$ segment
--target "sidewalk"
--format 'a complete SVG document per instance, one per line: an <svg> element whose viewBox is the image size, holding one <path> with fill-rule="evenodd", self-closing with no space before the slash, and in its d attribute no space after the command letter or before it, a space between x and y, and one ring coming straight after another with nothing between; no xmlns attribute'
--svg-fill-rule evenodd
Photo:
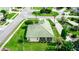
<svg viewBox="0 0 79 59"><path fill-rule="evenodd" d="M70 21L69 18L67 22L73 25L74 26L78 26L78 23L74 22L75 21Z"/></svg>
<svg viewBox="0 0 79 59"><path fill-rule="evenodd" d="M60 35L61 35L62 30L63 28L61 24L55 19L55 21L52 17L51 20L55 25L56 28Z"/></svg>

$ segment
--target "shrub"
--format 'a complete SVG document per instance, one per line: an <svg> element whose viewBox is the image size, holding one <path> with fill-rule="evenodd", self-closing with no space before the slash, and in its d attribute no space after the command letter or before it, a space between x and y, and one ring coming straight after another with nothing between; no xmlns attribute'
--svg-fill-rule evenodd
<svg viewBox="0 0 79 59"><path fill-rule="evenodd" d="M34 23L30 20L28 20L24 23L28 25L30 24L32 24Z"/></svg>
<svg viewBox="0 0 79 59"><path fill-rule="evenodd" d="M79 30L78 26L74 26L70 28L71 31L75 31Z"/></svg>
<svg viewBox="0 0 79 59"><path fill-rule="evenodd" d="M70 41L64 41L62 47L61 45L61 49L59 50L66 51L73 51L74 46L72 42Z"/></svg>
<svg viewBox="0 0 79 59"><path fill-rule="evenodd" d="M47 19L53 27L54 26L56 25L49 19Z"/></svg>
<svg viewBox="0 0 79 59"><path fill-rule="evenodd" d="M77 36L78 35L74 34L70 36L73 38L76 38Z"/></svg>
<svg viewBox="0 0 79 59"><path fill-rule="evenodd" d="M40 13L44 13L48 14L52 12L51 9L43 8L40 10Z"/></svg>
<svg viewBox="0 0 79 59"><path fill-rule="evenodd" d="M64 7L57 7L55 8L59 10L63 8Z"/></svg>
<svg viewBox="0 0 79 59"><path fill-rule="evenodd" d="M61 33L62 38L65 39L66 39L67 32L64 28Z"/></svg>
<svg viewBox="0 0 79 59"><path fill-rule="evenodd" d="M4 14L6 14L6 11L5 10L1 10L0 12Z"/></svg>
<svg viewBox="0 0 79 59"><path fill-rule="evenodd" d="M73 42L74 46L74 47L78 52L79 50L79 38L77 41Z"/></svg>

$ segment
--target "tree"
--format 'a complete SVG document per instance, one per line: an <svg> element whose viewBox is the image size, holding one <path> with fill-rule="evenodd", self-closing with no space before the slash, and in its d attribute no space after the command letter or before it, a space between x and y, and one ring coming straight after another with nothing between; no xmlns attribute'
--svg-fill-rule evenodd
<svg viewBox="0 0 79 59"><path fill-rule="evenodd" d="M6 12L5 10L1 10L0 12L4 14L5 16Z"/></svg>
<svg viewBox="0 0 79 59"><path fill-rule="evenodd" d="M47 8L42 8L40 11L40 13L44 13L48 14L52 12L52 10Z"/></svg>
<svg viewBox="0 0 79 59"><path fill-rule="evenodd" d="M61 36L63 39L66 39L67 32L66 29L62 29Z"/></svg>
<svg viewBox="0 0 79 59"><path fill-rule="evenodd" d="M74 46L72 42L70 41L64 41L62 47L61 45L61 49L59 50L66 51L73 51Z"/></svg>

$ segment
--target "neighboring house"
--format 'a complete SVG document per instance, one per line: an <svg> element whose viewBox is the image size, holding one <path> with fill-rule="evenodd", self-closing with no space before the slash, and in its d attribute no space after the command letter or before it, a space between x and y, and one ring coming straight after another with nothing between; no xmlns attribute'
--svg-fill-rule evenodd
<svg viewBox="0 0 79 59"><path fill-rule="evenodd" d="M79 12L79 7L72 7L72 8L75 12Z"/></svg>
<svg viewBox="0 0 79 59"><path fill-rule="evenodd" d="M54 35L49 22L46 20L45 21L37 24L28 25L27 32L26 36L28 41L33 42L42 42L40 41L44 42L48 42L52 41L52 40L54 36Z"/></svg>
<svg viewBox="0 0 79 59"><path fill-rule="evenodd" d="M4 19L3 13L0 13L0 22L3 18Z"/></svg>
<svg viewBox="0 0 79 59"><path fill-rule="evenodd" d="M11 7L0 7L0 11L3 10L9 11Z"/></svg>

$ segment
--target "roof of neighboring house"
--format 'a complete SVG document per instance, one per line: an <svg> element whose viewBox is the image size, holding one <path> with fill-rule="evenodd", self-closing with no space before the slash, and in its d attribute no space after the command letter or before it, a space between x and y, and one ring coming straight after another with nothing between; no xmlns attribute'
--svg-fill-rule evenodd
<svg viewBox="0 0 79 59"><path fill-rule="evenodd" d="M72 7L72 8L75 12L79 12L79 7Z"/></svg>
<svg viewBox="0 0 79 59"><path fill-rule="evenodd" d="M53 37L54 35L49 22L47 20L43 20L46 22L40 24L36 24L28 25L26 37Z"/></svg>
<svg viewBox="0 0 79 59"><path fill-rule="evenodd" d="M1 14L0 12L0 20L4 17L2 12Z"/></svg>
<svg viewBox="0 0 79 59"><path fill-rule="evenodd" d="M0 11L3 10L7 10L7 11L12 7L0 7Z"/></svg>
<svg viewBox="0 0 79 59"><path fill-rule="evenodd" d="M0 13L0 16L4 15L2 14L4 13Z"/></svg>

